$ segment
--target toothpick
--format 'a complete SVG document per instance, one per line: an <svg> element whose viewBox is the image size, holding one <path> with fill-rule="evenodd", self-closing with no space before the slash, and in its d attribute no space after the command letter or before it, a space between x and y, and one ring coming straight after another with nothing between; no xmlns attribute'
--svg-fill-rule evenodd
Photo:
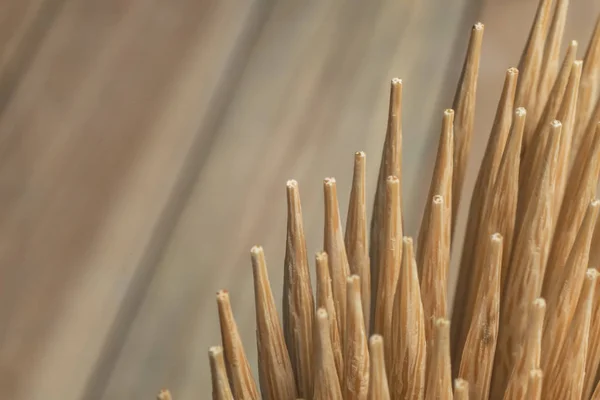
<svg viewBox="0 0 600 400"><path fill-rule="evenodd" d="M452 389L451 369L450 356L450 321L443 319L437 319L434 324L434 344L432 349L431 362L427 370L428 375L425 394L425 400L453 400Z"/></svg>
<svg viewBox="0 0 600 400"><path fill-rule="evenodd" d="M254 283L256 315L257 343L259 362L259 372L261 393L269 399L296 400L296 390L294 378L294 373L284 339L268 277L263 248L255 245L251 250L251 255Z"/></svg>
<svg viewBox="0 0 600 400"><path fill-rule="evenodd" d="M549 24L549 18L553 0L540 0L532 27L530 31L529 36L521 57L518 68L520 72L520 77L515 99L515 106L519 107L523 107L527 110L533 110L536 100L536 92L540 75L540 71L544 53L545 42ZM528 151L531 139L532 132L525 132L523 147L524 151Z"/></svg>
<svg viewBox="0 0 600 400"><path fill-rule="evenodd" d="M587 269L578 301L577 307L570 325L567 341L562 347L561 353L556 363L548 366L543 388L545 398L568 399L581 399L583 390L586 358L594 292L598 273L595 269Z"/></svg>
<svg viewBox="0 0 600 400"><path fill-rule="evenodd" d="M219 346L214 346L209 348L209 359L211 374L213 400L233 400L233 395L231 391L224 360L223 352L223 348Z"/></svg>
<svg viewBox="0 0 600 400"><path fill-rule="evenodd" d="M561 282L561 275L574 243L589 204L595 195L600 169L600 128L597 134L589 136L594 140L588 146L587 150L580 149L579 154L571 171L566 189L564 198L557 222L547 267L543 293L546 295L549 291L557 289L552 288L552 284ZM590 255L594 252L592 247Z"/></svg>
<svg viewBox="0 0 600 400"><path fill-rule="evenodd" d="M390 369L390 391L393 399L422 399L425 382L426 350L424 318L419 286L416 263L414 257L413 243L411 238L403 237L403 252L401 270L395 297L392 321L392 330L391 335L393 364Z"/></svg>
<svg viewBox="0 0 600 400"><path fill-rule="evenodd" d="M514 68L510 68L506 72L503 90L498 105L496 115L472 195L459 272L459 276L456 291L463 294L455 297L454 304L452 334L454 368L457 370L459 356L470 324L472 307L469 302L474 302L478 285L478 278L473 278L473 271L475 259L475 249L477 245L477 239L481 237L478 231L482 221L482 215L485 202L491 199L493 190L509 135L513 113L514 98L518 77L518 71ZM525 123L525 111L521 107L515 127ZM522 136L522 126L520 132L515 132ZM520 149L520 138L518 145Z"/></svg>
<svg viewBox="0 0 600 400"><path fill-rule="evenodd" d="M555 282L548 281L545 297L548 304L548 309L561 311L549 314L544 330L542 341L542 370L547 371L547 377L552 366L556 366L560 361L560 351L567 336L569 326L573 317L581 289L584 282L586 272L584 268L587 264L592 233L600 205L600 200L593 200L589 206L569 256L560 274L555 278L559 280Z"/></svg>
<svg viewBox="0 0 600 400"><path fill-rule="evenodd" d="M545 42L544 54L537 88L536 99L532 113L531 125L527 124L529 130L537 124L539 117L557 76L560 68L560 53L569 4L569 0L557 0L554 9L553 15Z"/></svg>
<svg viewBox="0 0 600 400"><path fill-rule="evenodd" d="M372 335L369 341L370 361L370 369L369 392L368 400L390 400L390 395L388 387L387 374L385 368L384 347L382 335Z"/></svg>
<svg viewBox="0 0 600 400"><path fill-rule="evenodd" d="M389 177L386 182L386 211L383 229L385 234L383 243L385 250L384 256L380 258L382 264L380 268L378 289L376 293L376 298L374 328L374 332L382 335L385 339L384 343L386 347L386 368L390 371L392 351L391 351L392 339L392 314L394 306L394 297L400 271L400 263L403 251L402 244L402 230L400 202L400 181L395 177Z"/></svg>
<svg viewBox="0 0 600 400"><path fill-rule="evenodd" d="M597 379L596 379L600 365L600 318L597 317L600 315L600 288L598 287L600 284L600 279L596 279L596 288L595 288L589 336L589 342L587 351L585 373L584 383L583 398L588 399L590 398L594 389Z"/></svg>
<svg viewBox="0 0 600 400"><path fill-rule="evenodd" d="M541 400L543 384L544 380L543 378L543 374L542 370L538 369L533 369L535 370L530 371L529 375L527 395L523 399L532 400Z"/></svg>
<svg viewBox="0 0 600 400"><path fill-rule="evenodd" d="M426 229L427 234L424 239L423 247L424 263L421 284L421 293L425 322L425 335L429 350L433 342L435 321L439 318L447 318L447 308L446 304L447 292L448 271L450 260L450 230L444 231L444 224L449 221L451 210L445 207L445 199L438 195L433 197L430 209L431 215L428 219L429 225ZM431 361L428 356L428 369Z"/></svg>
<svg viewBox="0 0 600 400"><path fill-rule="evenodd" d="M324 252L320 252L316 254L316 270L317 292L317 307L322 308L326 310L329 321L330 340L336 368L340 383L340 388L343 381L344 367L341 336L337 324L335 304L333 298L328 262L328 255Z"/></svg>
<svg viewBox="0 0 600 400"><path fill-rule="evenodd" d="M589 42L584 59L583 69L581 77L574 134L573 142L574 149L578 149L580 145L583 135L593 113L594 106L599 99L600 89L600 15L596 22L595 28Z"/></svg>
<svg viewBox="0 0 600 400"><path fill-rule="evenodd" d="M369 379L369 356L367 344L367 336L364 323L364 317L362 313L361 294L361 286L360 279L357 275L353 275L347 278L347 309L348 313L347 324L345 331L344 340L345 382L342 388L344 400L367 400Z"/></svg>
<svg viewBox="0 0 600 400"><path fill-rule="evenodd" d="M529 319L529 325L516 363L512 371L503 399L506 400L515 400L526 399L525 395L528 393L528 387L530 380L530 371L539 368L541 348L541 340L544 320L546 309L546 303L542 298L538 298L530 304ZM504 390L500 390L491 392L493 398L500 395ZM493 373L496 374L496 366Z"/></svg>
<svg viewBox="0 0 600 400"><path fill-rule="evenodd" d="M509 258L511 254L517 206L520 157L523 133L526 117L526 111L522 108L518 108L514 113L514 119L508 142L504 149L502 158L495 174L494 186L484 189L488 195L481 196L477 208L481 208L474 218L478 223L477 229L471 226L471 232L476 232L478 236L469 238L470 243L463 246L463 259L460 272L462 280L457 289L457 293L463 293L455 301L462 297L459 304L455 304L455 323L460 326L455 331L455 355L461 354L472 317L479 284L485 266L483 262L490 242L482 238L489 238L491 234L497 232L505 237L504 246L504 257ZM509 264L505 258L501 272L501 278L506 276ZM455 356L454 363L454 371L458 369L459 356ZM501 279L501 288L505 284Z"/></svg>
<svg viewBox="0 0 600 400"><path fill-rule="evenodd" d="M445 208L443 215L445 220L441 222L442 232L439 233L444 239L450 241L452 230L451 231L452 217L452 181L453 159L453 148L454 142L453 127L454 111L447 108L444 113L442 121L442 130L438 146L437 155L432 178L429 189L428 199L432 199L435 195L441 195L444 199L443 207ZM429 219L431 215L431 202L427 202L424 211L419 232L417 251L417 263L419 275L421 279L425 261L425 255L428 255L425 249L426 245L425 243L430 234L428 230L430 226Z"/></svg>
<svg viewBox="0 0 600 400"><path fill-rule="evenodd" d="M299 395L308 397L312 392L312 359L313 349L312 338L313 334L314 302L309 270L306 245L298 183L294 180L289 180L286 187L287 201L287 228L286 251L284 265L283 323L286 342L295 377L295 382Z"/></svg>
<svg viewBox="0 0 600 400"><path fill-rule="evenodd" d="M168 389L163 389L158 393L157 398L157 400L172 400L172 397Z"/></svg>
<svg viewBox="0 0 600 400"><path fill-rule="evenodd" d="M484 400L488 397L498 330L500 299L500 271L502 263L502 238L500 234L495 234L490 237L491 245L485 261L488 270L481 281L471 324L466 340L460 363L459 377L468 381L470 388L470 398L474 400Z"/></svg>
<svg viewBox="0 0 600 400"><path fill-rule="evenodd" d="M469 400L469 386L468 382L463 379L457 378L459 379L455 379L454 384L454 400Z"/></svg>
<svg viewBox="0 0 600 400"><path fill-rule="evenodd" d="M379 277L379 270L382 264L382 260L385 256L385 239L384 226L386 219L386 181L389 176L396 176L401 188L402 171L401 167L402 155L402 80L394 77L391 82L388 118L386 136L383 148L372 214L370 234L371 287L372 294L378 291ZM402 201L401 196L399 202L401 208ZM372 303L372 307L377 306Z"/></svg>
<svg viewBox="0 0 600 400"><path fill-rule="evenodd" d="M562 125L559 121L553 121L550 125L544 151L540 153L539 161L532 170L528 172L534 185L532 185L533 191L536 195L529 198L529 202L525 207L524 218L519 222L518 215L515 227L515 244L511 255L510 268L517 272L518 265L527 265L527 258L531 253L530 246L535 246L540 254L540 279L543 280L547 258L550 247L554 224L553 217L554 185L556 181L559 146L561 141ZM507 281L506 294L507 298L510 290L511 295L516 295L515 291L521 290L519 283L515 282L517 288L511 288Z"/></svg>
<svg viewBox="0 0 600 400"><path fill-rule="evenodd" d="M259 394L245 353L233 315L228 292L223 290L217 293L217 301L222 341L228 373L234 398L254 400L259 400Z"/></svg>
<svg viewBox="0 0 600 400"><path fill-rule="evenodd" d="M335 178L326 178L324 182L325 214L324 250L327 254L332 282L333 295L337 316L337 325L341 332L346 325L346 279L350 274L349 266L345 248L342 228L340 219L336 183Z"/></svg>
<svg viewBox="0 0 600 400"><path fill-rule="evenodd" d="M315 336L313 341L315 348L315 355L314 359L315 365L313 369L314 374L314 387L313 400L343 400L332 349L329 329L330 325L327 313L324 308L319 308L315 315Z"/></svg>
<svg viewBox="0 0 600 400"><path fill-rule="evenodd" d="M452 227L455 226L458 211L467 168L467 163L470 151L474 120L477 86L482 42L484 30L484 25L480 23L476 23L472 29L466 55L458 85L456 90L452 108L455 112L454 129L454 163L452 193L453 193L452 204Z"/></svg>
<svg viewBox="0 0 600 400"><path fill-rule="evenodd" d="M534 245L529 248L529 256L524 260L527 264L516 263L517 269L510 278L511 282L501 300L500 326L493 372L491 388L491 393L494 397L503 395L508 385L507 397L510 391L516 391L521 394L525 393L527 378L530 369L539 367L539 353L534 364L529 363L535 345L539 348L540 344L530 344L533 333L530 329L538 329L537 322L541 333L543 321L543 315L539 315L541 304L536 310L536 304L540 299L534 300L539 296L541 285L541 258L539 250ZM520 399L519 395L513 393L513 398ZM531 316L531 312L538 313ZM524 354L528 359L523 359ZM545 302L541 299L545 308ZM531 304L535 304L533 310ZM538 342L542 341L540 336Z"/></svg>
<svg viewBox="0 0 600 400"><path fill-rule="evenodd" d="M517 223L520 224L523 220L527 205L531 201L531 197L535 194L534 187L537 181L529 178L535 175L543 163L544 153L553 122L557 117L565 92L569 79L571 70L575 59L577 47L577 42L572 41L567 50L561 69L546 103L542 114L534 130L529 133L531 135L527 149L523 148L522 153L521 169L519 187L519 206L517 212Z"/></svg>
<svg viewBox="0 0 600 400"><path fill-rule="evenodd" d="M577 100L582 67L582 60L576 60L573 64L563 99L557 117L563 124L563 133L559 153L557 181L553 208L556 216L559 212L563 197L570 164L573 132L573 127L575 119L576 105Z"/></svg>
<svg viewBox="0 0 600 400"><path fill-rule="evenodd" d="M364 321L365 327L370 328L371 294L371 286L370 265L367 236L366 195L366 185L365 181L366 169L366 156L364 152L356 152L354 160L354 171L347 218L345 236L345 245L349 264L350 272L360 277L361 287L361 300L363 308Z"/></svg>

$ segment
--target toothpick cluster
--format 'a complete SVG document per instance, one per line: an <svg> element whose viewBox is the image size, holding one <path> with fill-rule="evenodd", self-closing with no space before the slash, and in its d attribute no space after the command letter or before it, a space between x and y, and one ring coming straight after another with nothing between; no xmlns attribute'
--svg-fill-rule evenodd
<svg viewBox="0 0 600 400"><path fill-rule="evenodd" d="M253 378L238 332L227 291L216 294L223 345L209 349L214 400L389 400L459 400L600 399L600 294L597 268L600 262L600 201L594 199L600 173L600 18L582 60L577 59L577 42L571 40L563 57L560 53L569 0L541 0L518 69L509 67L471 200L463 248L452 247L473 134L478 74L484 28L481 23L473 26L462 72L451 109L442 112L440 141L419 232L414 241L404 230L402 200L402 80L391 80L389 115L369 230L366 205L366 154L356 152L345 229L339 211L337 181L331 177L324 180L324 246L312 260L306 248L299 185L294 179L287 182L287 232L281 321L272 295L264 251L258 246L251 249L256 309L258 381ZM447 303L451 251L462 253L454 304ZM315 291L311 284L311 268L317 278ZM171 399L167 391L158 398Z"/></svg>

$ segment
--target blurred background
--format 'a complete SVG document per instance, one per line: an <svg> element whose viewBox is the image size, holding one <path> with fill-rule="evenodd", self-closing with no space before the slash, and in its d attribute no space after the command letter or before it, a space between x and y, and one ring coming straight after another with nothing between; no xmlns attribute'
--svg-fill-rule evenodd
<svg viewBox="0 0 600 400"><path fill-rule="evenodd" d="M416 235L431 174L443 109L451 106L472 23L481 20L485 25L473 149L457 235L462 236L466 208L507 68L517 65L536 7L536 0L271 1L267 0L3 0L0 4L0 391L6 400L151 399L161 387L169 387L177 400L208 399L210 394L207 348L220 342L214 292L228 288L250 362L256 364L253 291L248 249L255 244L264 245L273 289L280 304L285 236L285 183L290 177L299 180L309 255L321 249L323 232L322 178L336 176L342 215L346 213L354 151L363 150L367 153L370 210L385 130L390 78L397 76L404 80L403 110L404 142L403 176L406 234ZM572 0L565 38L579 40L581 58L600 8L596 0Z"/></svg>

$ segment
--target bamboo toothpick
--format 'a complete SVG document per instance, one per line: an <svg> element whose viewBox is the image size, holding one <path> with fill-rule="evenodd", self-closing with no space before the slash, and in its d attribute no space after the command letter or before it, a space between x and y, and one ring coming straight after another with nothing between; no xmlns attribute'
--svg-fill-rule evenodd
<svg viewBox="0 0 600 400"><path fill-rule="evenodd" d="M458 211L467 168L467 163L470 151L474 120L477 85L483 36L484 30L484 25L480 23L476 23L472 29L467 51L458 85L456 90L452 108L455 112L454 127L454 163L452 193L453 193L452 204L452 227L455 226Z"/></svg>
<svg viewBox="0 0 600 400"><path fill-rule="evenodd" d="M426 350L424 318L416 264L414 257L413 242L411 238L404 237L401 271L396 292L393 312L391 337L393 362L390 369L390 391L393 398L415 400L422 399L424 392L426 360Z"/></svg>
<svg viewBox="0 0 600 400"><path fill-rule="evenodd" d="M314 342L315 346L314 369L314 387L313 400L343 400L332 349L329 329L330 325L327 313L324 308L319 308L315 315L315 333Z"/></svg>
<svg viewBox="0 0 600 400"><path fill-rule="evenodd" d="M401 164L402 160L402 80L394 77L391 82L388 118L386 135L381 158L371 222L369 251L371 264L371 287L372 293L377 293L379 281L379 269L385 256L384 229L386 218L386 181L389 176L396 176L401 187L402 172ZM402 204L401 197L398 204ZM372 307L377 306L372 303Z"/></svg>
<svg viewBox="0 0 600 400"><path fill-rule="evenodd" d="M325 178L324 183L325 211L324 249L328 256L329 268L332 281L333 296L337 315L337 324L340 331L346 326L346 286L345 279L350 273L339 212L336 182L334 178Z"/></svg>
<svg viewBox="0 0 600 400"><path fill-rule="evenodd" d="M435 321L434 326L434 344L432 348L431 362L428 367L427 372L428 377L426 385L425 400L453 400L452 389L451 369L450 356L450 348L449 344L450 338L450 321L440 318Z"/></svg>
<svg viewBox="0 0 600 400"><path fill-rule="evenodd" d="M445 209L443 213L444 219L441 223L442 232L438 233L446 240L451 240L452 208L452 187L453 165L453 154L454 138L453 129L454 111L447 108L444 112L442 120L442 127L432 179L429 189L429 193L427 199L431 199L437 195L441 195L444 199L443 207ZM429 230L432 203L427 201L421 222L419 233L417 249L417 264L419 271L419 276L421 279L427 253L425 242L430 234ZM448 242L448 251L450 245Z"/></svg>
<svg viewBox="0 0 600 400"><path fill-rule="evenodd" d="M289 180L286 187L287 201L287 230L286 251L284 265L283 323L286 342L295 376L295 382L299 395L308 397L312 391L312 358L313 350L312 345L314 310L314 302L309 270L298 183L294 180Z"/></svg>
<svg viewBox="0 0 600 400"><path fill-rule="evenodd" d="M520 168L521 172L519 186L519 206L517 212L517 222L521 223L523 219L527 206L531 200L531 197L535 194L534 189L537 179L527 179L536 174L543 162L544 153L552 126L552 122L556 119L562 102L569 79L571 70L575 59L577 47L577 41L572 41L569 46L558 76L545 104L543 112L535 128L531 131L530 136L529 150L525 152L525 149L522 150L523 155Z"/></svg>
<svg viewBox="0 0 600 400"><path fill-rule="evenodd" d="M369 341L370 360L369 393L368 400L390 400L390 395L388 385L387 375L385 367L384 350L383 337L380 335L372 335Z"/></svg>
<svg viewBox="0 0 600 400"><path fill-rule="evenodd" d="M544 53L537 88L535 107L532 111L532 118L531 123L534 125L527 125L534 127L537 122L542 109L547 100L549 92L550 92L554 83L560 67L560 53L564 32L569 4L569 0L557 0L554 9L553 15L545 42Z"/></svg>
<svg viewBox="0 0 600 400"><path fill-rule="evenodd" d="M582 60L576 60L573 63L565 92L557 117L563 124L563 132L560 146L558 163L559 167L557 173L557 181L553 208L556 217L561 206L570 164L574 121L575 119L576 105L582 68Z"/></svg>
<svg viewBox="0 0 600 400"><path fill-rule="evenodd" d="M552 284L557 282L560 277L570 253L590 202L595 195L600 169L600 129L597 134L589 136L594 140L589 145L587 151L582 150L578 153L589 153L588 158L576 160L570 175L558 219L546 270L546 274L543 293L545 294L552 290ZM581 158L587 154L580 154Z"/></svg>
<svg viewBox="0 0 600 400"><path fill-rule="evenodd" d="M540 0L538 6L528 39L520 59L518 67L520 73L520 77L516 92L515 102L515 106L519 107L523 107L527 110L535 109L536 93L544 51L546 36L549 26L550 14L553 0ZM532 131L525 132L523 148L526 153L531 141Z"/></svg>
<svg viewBox="0 0 600 400"><path fill-rule="evenodd" d="M384 343L386 347L386 368L390 371L392 351L391 353L392 312L394 307L394 298L396 291L396 287L400 271L400 262L402 258L403 251L402 240L402 228L400 202L400 181L395 177L389 177L386 181L386 185L385 202L386 206L383 242L385 251L384 255L380 259L382 264L379 270L379 282L375 302L376 300L374 319L374 332L382 335L385 339Z"/></svg>
<svg viewBox="0 0 600 400"><path fill-rule="evenodd" d="M545 325L542 341L543 352L542 356L541 369L546 372L548 378L550 368L560 362L560 351L567 336L569 326L573 317L581 289L585 279L587 262L589 255L590 244L594 226L600 205L600 200L593 200L589 206L568 258L561 273L556 282L551 282L546 288L546 293L545 297L548 304L548 308L552 310L560 310L560 312L551 313Z"/></svg>
<svg viewBox="0 0 600 400"><path fill-rule="evenodd" d="M600 97L600 15L596 22L595 28L589 42L584 59L583 67L580 84L579 96L577 104L577 110L573 142L574 149L579 149L584 131L590 120L593 113L594 106Z"/></svg>
<svg viewBox="0 0 600 400"><path fill-rule="evenodd" d="M459 378L454 380L454 400L469 400L469 385L467 381Z"/></svg>
<svg viewBox="0 0 600 400"><path fill-rule="evenodd" d="M527 395L530 376L530 371L539 368L540 360L542 331L546 309L546 303L541 297L532 302L528 313L530 324L527 328L527 332L522 343L519 356L510 376L506 391L501 387L491 392L491 398L502 398L502 393L504 393L503 400L516 400L525 399ZM497 372L495 365L494 374Z"/></svg>
<svg viewBox="0 0 600 400"><path fill-rule="evenodd" d="M587 269L573 320L570 325L567 341L563 346L557 363L548 365L546 376L543 387L544 398L559 399L581 399L583 390L587 349L594 293L598 272L594 269Z"/></svg>
<svg viewBox="0 0 600 400"><path fill-rule="evenodd" d="M258 354L259 358L259 378L262 395L270 399L295 400L296 396L296 388L294 378L294 374L276 308L267 273L266 263L262 247L254 246L251 250L251 256L254 281Z"/></svg>
<svg viewBox="0 0 600 400"><path fill-rule="evenodd" d="M259 400L259 394L245 353L233 315L230 302L228 291L219 291L217 294L217 301L221 331L222 342L228 369L228 373L234 398L254 400Z"/></svg>
<svg viewBox="0 0 600 400"><path fill-rule="evenodd" d="M428 349L433 342L434 334L434 324L437 319L447 317L447 305L446 307L448 271L450 260L450 242L449 231L444 230L444 223L448 222L450 210L445 207L445 199L441 196L434 196L431 202L429 224L423 244L423 249L425 256L423 260L424 265L421 283L421 293L425 322L425 333ZM428 367L430 362L428 357Z"/></svg>
<svg viewBox="0 0 600 400"><path fill-rule="evenodd" d="M364 152L356 152L354 160L354 171L347 218L345 236L345 245L348 258L350 272L360 277L361 287L361 300L363 308L364 322L366 328L370 327L371 295L371 282L367 232L366 195L366 185L365 181L366 169L366 157Z"/></svg>
<svg viewBox="0 0 600 400"><path fill-rule="evenodd" d="M320 252L316 254L316 271L317 293L317 307L326 310L329 321L330 341L337 373L340 381L340 386L343 381L344 366L342 348L342 341L337 323L335 304L333 298L331 279L329 271L328 260L328 255L324 252Z"/></svg>
<svg viewBox="0 0 600 400"><path fill-rule="evenodd" d="M529 248L529 253L523 264L515 263L518 267L511 277L511 282L506 291L510 296L504 295L501 302L500 326L492 380L491 393L496 396L502 395L507 385L509 385L516 368L519 368L520 356L524 342L527 338L527 332L532 326L531 303L539 295L541 286L541 258L539 250L534 245ZM521 372L526 375L531 368L526 365ZM539 361L534 367L539 367Z"/></svg>
<svg viewBox="0 0 600 400"><path fill-rule="evenodd" d="M223 348L219 346L214 346L209 349L209 359L213 392L213 400L233 400L233 395L231 391L224 360Z"/></svg>
<svg viewBox="0 0 600 400"><path fill-rule="evenodd" d="M511 68L506 71L504 85L494 121L481 166L479 170L472 196L461 258L457 288L457 293L465 293L455 298L453 315L456 322L452 327L453 355L460 354L469 327L472 309L468 304L475 299L478 285L479 273L472 274L473 269L479 267L475 264L475 250L478 239L482 237L478 231L482 222L484 204L492 199L492 193L508 140L513 114L514 97L518 78L518 72L515 68ZM525 111L521 107L514 124L515 136L522 135L523 124L525 123ZM515 146L518 146L520 152L521 138L513 141ZM458 366L457 361L458 357L454 357L456 370Z"/></svg>
<svg viewBox="0 0 600 400"><path fill-rule="evenodd" d="M353 275L347 278L347 307L348 315L344 338L344 359L345 363L344 384L342 388L344 400L367 400L369 379L369 355L368 351L367 338L362 311L361 296L361 286L360 279L357 275Z"/></svg>
<svg viewBox="0 0 600 400"><path fill-rule="evenodd" d="M489 239L491 243L485 262L488 270L481 281L471 324L466 340L460 363L459 377L469 382L469 392L471 400L484 400L488 397L497 338L498 330L500 303L500 270L502 263L502 236L494 233Z"/></svg>

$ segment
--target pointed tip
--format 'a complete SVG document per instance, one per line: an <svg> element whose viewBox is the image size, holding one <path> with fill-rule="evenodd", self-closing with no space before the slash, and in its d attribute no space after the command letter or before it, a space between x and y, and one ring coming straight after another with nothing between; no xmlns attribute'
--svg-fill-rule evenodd
<svg viewBox="0 0 600 400"><path fill-rule="evenodd" d="M454 400L469 400L469 385L467 381L463 379L459 378L454 380Z"/></svg>

